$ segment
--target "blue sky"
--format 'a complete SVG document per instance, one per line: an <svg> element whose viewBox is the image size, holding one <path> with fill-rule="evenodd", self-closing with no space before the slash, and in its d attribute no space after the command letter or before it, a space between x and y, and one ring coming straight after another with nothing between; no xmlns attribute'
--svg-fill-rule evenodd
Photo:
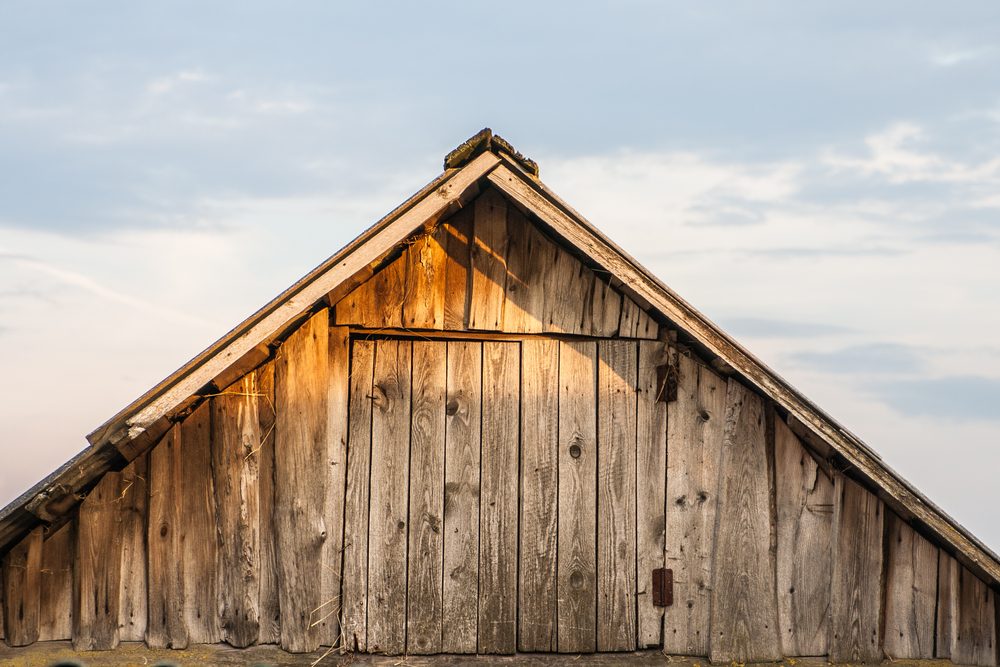
<svg viewBox="0 0 1000 667"><path fill-rule="evenodd" d="M993 3L593 3L309 3L100 3L0 2L0 434L0 504L8 501L84 446L83 435L203 348L437 174L445 152L487 124L541 164L543 180L679 292L876 449L894 467L996 549L1000 549L995 472L1000 466L1000 5Z"/></svg>

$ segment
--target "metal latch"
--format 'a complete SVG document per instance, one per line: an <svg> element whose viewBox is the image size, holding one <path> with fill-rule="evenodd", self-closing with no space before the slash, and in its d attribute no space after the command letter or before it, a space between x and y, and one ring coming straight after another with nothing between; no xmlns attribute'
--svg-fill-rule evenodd
<svg viewBox="0 0 1000 667"><path fill-rule="evenodd" d="M653 605L659 607L671 606L673 603L673 574L672 569L666 568L657 568L652 571L652 589Z"/></svg>

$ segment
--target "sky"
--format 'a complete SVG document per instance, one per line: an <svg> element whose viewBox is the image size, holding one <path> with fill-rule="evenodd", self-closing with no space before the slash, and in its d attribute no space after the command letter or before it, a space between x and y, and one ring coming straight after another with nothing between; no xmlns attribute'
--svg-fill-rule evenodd
<svg viewBox="0 0 1000 667"><path fill-rule="evenodd" d="M87 445L84 436L330 255L440 172L444 154L486 125L540 164L543 181L675 290L877 451L885 461L995 550L1000 551L1000 334L1000 4L907 2L555 2L207 3L64 3L0 0L0 505L7 503Z"/></svg>

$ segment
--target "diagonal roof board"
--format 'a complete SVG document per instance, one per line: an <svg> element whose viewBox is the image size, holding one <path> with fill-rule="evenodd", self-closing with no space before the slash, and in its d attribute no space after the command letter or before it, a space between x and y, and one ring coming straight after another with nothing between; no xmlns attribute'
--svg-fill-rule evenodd
<svg viewBox="0 0 1000 667"><path fill-rule="evenodd" d="M659 313L687 336L691 342L732 369L788 413L790 421L811 446L835 452L848 473L867 482L893 508L995 586L1000 586L1000 560L992 551L884 463L879 456L659 280L537 180L538 167L489 130L482 131L447 156L443 174L230 332L87 436L92 446L0 511L0 551L36 522L56 520L51 505L67 506L66 498L77 497L107 470L120 466L152 443L158 427L216 384L219 377L234 377L231 369L244 367L262 346L277 340L314 309L333 301L370 276L392 251L416 231L428 227L474 197L485 183L498 188L583 258L612 275L638 303Z"/></svg>

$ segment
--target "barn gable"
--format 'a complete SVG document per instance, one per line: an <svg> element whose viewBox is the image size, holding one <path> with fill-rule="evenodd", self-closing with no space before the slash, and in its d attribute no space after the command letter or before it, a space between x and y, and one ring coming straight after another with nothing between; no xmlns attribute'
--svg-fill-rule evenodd
<svg viewBox="0 0 1000 667"><path fill-rule="evenodd" d="M536 166L487 129L446 157L444 174L305 278L89 436L92 446L0 513L3 633L11 645L70 638L79 649L110 648L125 640L172 648L224 641L235 646L275 643L292 652L322 647L386 653L477 653L626 651L651 647L719 662L827 655L834 661L940 657L974 664L996 665L996 556L884 465L878 456L775 375L542 186ZM663 607L652 589L670 570L673 605Z"/></svg>

